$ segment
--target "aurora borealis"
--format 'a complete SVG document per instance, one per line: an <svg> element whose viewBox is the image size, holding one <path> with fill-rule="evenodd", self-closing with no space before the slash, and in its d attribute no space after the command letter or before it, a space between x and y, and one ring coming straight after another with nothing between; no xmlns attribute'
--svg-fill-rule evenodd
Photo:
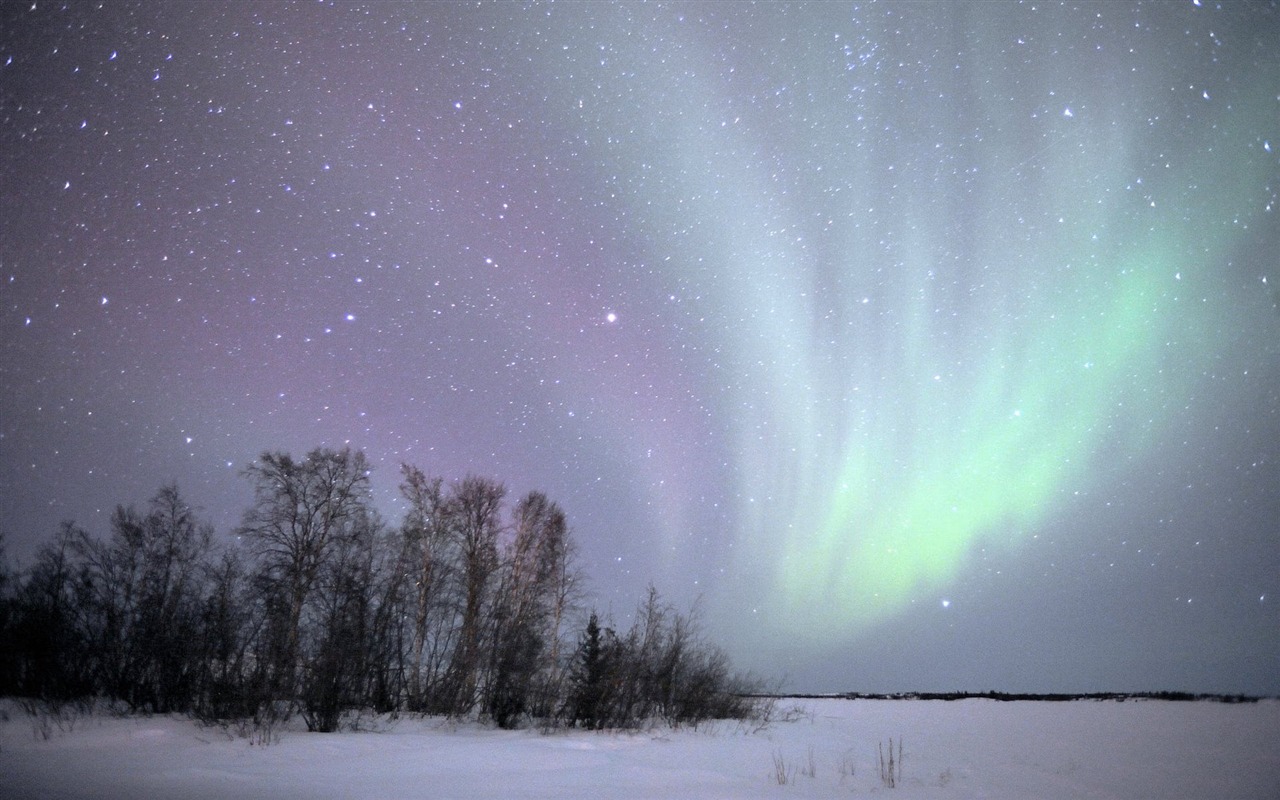
<svg viewBox="0 0 1280 800"><path fill-rule="evenodd" d="M1157 690L1276 692L1280 647L1280 273L1280 11L1274 3L371 4L121 3L59 5L5 4L0 35L3 188L0 317L0 523L11 555L25 556L65 518L100 530L115 503L140 502L174 479L226 533L249 498L238 470L262 450L349 444L369 454L384 516L397 522L396 473L401 460L451 479L472 471L554 496L567 510L600 606L623 617L649 581L682 605L700 596L706 629L740 663L804 690Z"/></svg>

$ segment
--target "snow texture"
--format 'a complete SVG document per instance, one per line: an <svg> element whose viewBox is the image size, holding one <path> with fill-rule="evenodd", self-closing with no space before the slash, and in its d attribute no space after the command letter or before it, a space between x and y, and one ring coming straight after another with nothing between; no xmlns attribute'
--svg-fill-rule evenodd
<svg viewBox="0 0 1280 800"><path fill-rule="evenodd" d="M724 721L692 730L654 729L639 733L503 731L433 719L365 719L370 731L320 735L285 729L275 743L262 747L231 731L178 717L114 717L100 713L55 726L44 739L38 722L9 701L0 708L0 797L13 798L382 798L771 798L875 795L903 798L1280 798L1280 700L1243 704L1147 701L1005 702L976 699L951 701L781 700L778 720L763 730ZM884 786L877 764L877 749L891 737L904 741L902 777L895 789ZM779 785L778 764L789 779Z"/></svg>

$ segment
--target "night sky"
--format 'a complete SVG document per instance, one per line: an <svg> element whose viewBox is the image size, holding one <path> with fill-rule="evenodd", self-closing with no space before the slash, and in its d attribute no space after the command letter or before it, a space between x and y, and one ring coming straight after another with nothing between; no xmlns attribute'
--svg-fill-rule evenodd
<svg viewBox="0 0 1280 800"><path fill-rule="evenodd" d="M742 667L785 680L788 690L1161 690L1280 694L1280 6L1266 2L667 4L4 2L0 9L0 519L10 560L25 564L65 519L103 535L115 504L142 503L171 480L228 536L252 497L241 470L262 451L351 446L369 455L379 511L395 524L400 462L452 480L473 473L501 479L513 495L541 489L566 508L598 606L623 621L651 582L680 608L699 598L706 631Z"/></svg>

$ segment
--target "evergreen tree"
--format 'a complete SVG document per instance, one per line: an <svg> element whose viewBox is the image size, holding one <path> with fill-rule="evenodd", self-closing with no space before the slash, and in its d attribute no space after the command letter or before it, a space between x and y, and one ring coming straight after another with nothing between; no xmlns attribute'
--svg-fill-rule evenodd
<svg viewBox="0 0 1280 800"><path fill-rule="evenodd" d="M609 722L608 704L609 668L607 646L608 631L602 631L597 614L593 611L589 618L579 647L576 668L573 675L570 720L572 725L594 730L605 727Z"/></svg>

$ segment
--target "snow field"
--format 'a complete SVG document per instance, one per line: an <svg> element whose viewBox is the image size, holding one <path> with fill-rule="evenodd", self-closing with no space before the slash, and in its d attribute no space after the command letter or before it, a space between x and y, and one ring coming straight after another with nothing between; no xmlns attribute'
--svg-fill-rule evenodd
<svg viewBox="0 0 1280 800"><path fill-rule="evenodd" d="M1280 700L1243 704L1147 701L1004 702L974 699L955 701L828 700L779 701L779 720L764 729L723 721L691 730L656 729L637 733L503 731L435 719L365 720L374 731L314 735L291 726L266 748L223 728L205 727L185 718L88 716L41 739L33 720L10 701L0 707L0 796L8 798L459 798L805 798L874 795L895 798L1280 798ZM883 786L877 766L877 748L891 737L904 741L901 782L893 789ZM777 781L779 763L789 776L785 786Z"/></svg>

